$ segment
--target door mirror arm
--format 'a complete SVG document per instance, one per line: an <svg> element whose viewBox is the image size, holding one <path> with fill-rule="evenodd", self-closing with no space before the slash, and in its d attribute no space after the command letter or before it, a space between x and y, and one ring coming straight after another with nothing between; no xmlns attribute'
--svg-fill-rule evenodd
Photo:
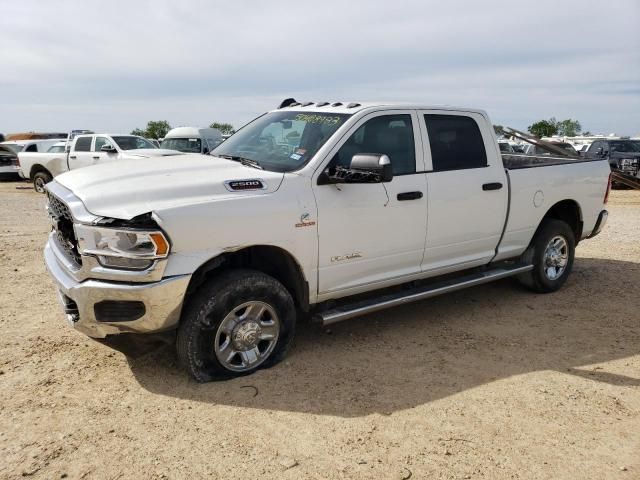
<svg viewBox="0 0 640 480"><path fill-rule="evenodd" d="M384 154L375 154L361 153L353 156L349 167L337 166L329 167L322 172L318 178L318 185L346 183L383 183L390 182L393 177L392 165L389 157Z"/></svg>

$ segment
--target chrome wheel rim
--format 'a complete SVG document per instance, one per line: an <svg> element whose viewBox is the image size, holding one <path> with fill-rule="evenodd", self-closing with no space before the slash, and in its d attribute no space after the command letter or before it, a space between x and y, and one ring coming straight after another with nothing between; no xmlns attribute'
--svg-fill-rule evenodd
<svg viewBox="0 0 640 480"><path fill-rule="evenodd" d="M217 330L214 342L214 348L217 359L226 369L237 372L249 371L259 366L270 356L274 349L280 333L280 321L273 307L263 302L257 301L250 301L233 308L222 321Z"/></svg>
<svg viewBox="0 0 640 480"><path fill-rule="evenodd" d="M544 269L545 276L550 280L557 280L565 272L568 262L568 253L569 251L568 244L565 238L561 236L554 236L546 247L543 259Z"/></svg>
<svg viewBox="0 0 640 480"><path fill-rule="evenodd" d="M44 193L44 188L45 184L43 179L41 178L36 178L35 181L35 188L38 193Z"/></svg>

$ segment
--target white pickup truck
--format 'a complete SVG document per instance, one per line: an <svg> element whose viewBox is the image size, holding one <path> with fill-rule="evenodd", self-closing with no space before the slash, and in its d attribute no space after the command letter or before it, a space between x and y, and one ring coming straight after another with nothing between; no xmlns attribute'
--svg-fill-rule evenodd
<svg viewBox="0 0 640 480"><path fill-rule="evenodd" d="M570 274L577 242L598 234L606 223L610 169L606 161L544 156L501 155L490 120L482 110L396 105L291 102L259 117L217 147L210 155L186 155L179 160L159 158L99 166L62 175L46 186L53 229L44 251L46 264L57 286L70 325L91 337L103 337L124 332L144 333L175 329L178 360L197 381L206 381L249 373L280 361L290 346L297 320L307 317L324 325L382 309L514 275L536 292L552 292L560 288Z"/></svg>
<svg viewBox="0 0 640 480"><path fill-rule="evenodd" d="M70 170L102 163L106 161L176 155L181 152L173 150L159 149L149 141L141 137L130 135L89 134L80 134L67 141L69 147L41 153L19 152L18 157L20 176L33 182L35 190L40 193L44 193L44 186L56 176Z"/></svg>

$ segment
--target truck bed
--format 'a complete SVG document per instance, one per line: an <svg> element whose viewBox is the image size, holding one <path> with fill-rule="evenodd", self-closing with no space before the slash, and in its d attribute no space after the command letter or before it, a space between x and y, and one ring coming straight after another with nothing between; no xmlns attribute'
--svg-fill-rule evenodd
<svg viewBox="0 0 640 480"><path fill-rule="evenodd" d="M511 170L546 166L571 164L598 161L602 159L596 159L578 158L547 155L532 155L512 153L501 154L505 168Z"/></svg>

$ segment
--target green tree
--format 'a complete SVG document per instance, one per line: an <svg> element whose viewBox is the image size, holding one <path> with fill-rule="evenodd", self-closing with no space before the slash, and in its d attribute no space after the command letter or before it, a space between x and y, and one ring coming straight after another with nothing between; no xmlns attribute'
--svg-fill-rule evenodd
<svg viewBox="0 0 640 480"><path fill-rule="evenodd" d="M541 120L532 124L528 127L528 131L532 134L540 138L543 137L549 137L558 134L558 123L554 117L553 117L548 120Z"/></svg>
<svg viewBox="0 0 640 480"><path fill-rule="evenodd" d="M214 122L212 123L211 123L209 127L211 128L218 129L222 134L226 135L230 135L236 132L232 124L228 123Z"/></svg>
<svg viewBox="0 0 640 480"><path fill-rule="evenodd" d="M582 130L581 125L579 121L570 119L566 119L561 121L557 123L558 130L558 134L562 136L576 136L580 134Z"/></svg>
<svg viewBox="0 0 640 480"><path fill-rule="evenodd" d="M131 134L148 138L156 139L165 137L168 132L172 128L170 124L165 120L159 121L149 121L145 130L137 128L132 131Z"/></svg>
<svg viewBox="0 0 640 480"><path fill-rule="evenodd" d="M165 137L171 128L170 124L165 120L160 121L150 121L148 122L146 131L148 138L156 139Z"/></svg>

